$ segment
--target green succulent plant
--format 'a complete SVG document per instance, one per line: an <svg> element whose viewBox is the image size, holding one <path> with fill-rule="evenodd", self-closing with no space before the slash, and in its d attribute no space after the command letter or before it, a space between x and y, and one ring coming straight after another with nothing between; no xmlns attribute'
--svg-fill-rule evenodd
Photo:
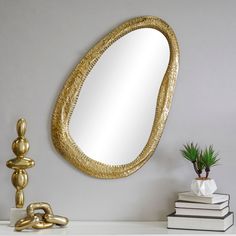
<svg viewBox="0 0 236 236"><path fill-rule="evenodd" d="M202 169L199 161L200 153L201 152L197 144L189 143L191 144L188 144L184 145L184 149L180 150L184 158L192 162L194 169L200 179L201 175L203 168Z"/></svg>
<svg viewBox="0 0 236 236"><path fill-rule="evenodd" d="M203 153L202 152L202 157L201 157L203 165L204 165L205 170L206 174L206 178L208 178L210 170L210 168L216 166L214 165L218 165L217 164L220 159L218 158L216 157L218 157L218 153L217 153L213 150L213 146L211 144L207 149L206 147Z"/></svg>
<svg viewBox="0 0 236 236"><path fill-rule="evenodd" d="M180 150L184 158L192 162L195 162L197 159L200 153L200 150L197 144L194 145L193 143L189 144L184 145L184 149Z"/></svg>
<svg viewBox="0 0 236 236"><path fill-rule="evenodd" d="M213 166L217 165L217 164L220 159L216 157L218 157L218 153L215 152L212 145L211 145L203 150L200 149L198 145L199 144L189 143L191 144L187 144L183 145L184 148L180 150L181 153L184 158L189 161L192 162L194 170L200 179L201 178L206 178L206 180L209 176L210 171ZM205 177L203 177L201 176L204 169L206 174Z"/></svg>

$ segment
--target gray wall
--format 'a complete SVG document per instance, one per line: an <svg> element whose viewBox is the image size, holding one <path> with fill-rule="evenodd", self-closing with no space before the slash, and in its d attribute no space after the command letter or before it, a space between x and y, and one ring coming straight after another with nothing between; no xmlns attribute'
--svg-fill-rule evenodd
<svg viewBox="0 0 236 236"><path fill-rule="evenodd" d="M221 164L213 170L212 177L216 180L220 192L231 194L231 209L236 211L236 186L233 182L236 176L236 151L236 111L235 107L236 91L235 66L236 60L236 16L235 12L236 1L200 0L196 1L182 0L177 1L171 0L70 0L0 0L0 107L1 111L0 122L0 219L7 219L14 202L14 190L10 182L11 171L5 167L5 162L12 157L11 142L16 137L15 124L19 117L25 117L28 121L28 129L27 136L31 145L29 154L36 162L36 166L29 171L30 182L25 192L27 204L33 201L49 201L57 213L63 214L74 220L157 220L164 219L167 214L172 212L177 192L188 190L191 180L195 177L189 164L181 158L179 150L185 141L195 141L202 145L214 144L215 148L220 151ZM50 119L56 97L69 73L88 49L98 40L116 26L127 19L141 15L152 15L162 17L174 28L180 45L181 59L180 71L172 107L164 133L155 154L147 164L136 173L127 178L114 180L101 180L88 177L71 166L55 151L50 139Z"/></svg>

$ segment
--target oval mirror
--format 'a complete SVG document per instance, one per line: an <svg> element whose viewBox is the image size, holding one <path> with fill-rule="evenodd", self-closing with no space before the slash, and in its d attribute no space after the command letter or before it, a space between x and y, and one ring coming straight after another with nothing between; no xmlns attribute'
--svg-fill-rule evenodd
<svg viewBox="0 0 236 236"><path fill-rule="evenodd" d="M179 53L177 41L171 28L161 19L154 17L139 17L130 20L119 26L101 40L87 53L68 78L57 100L52 119L52 140L58 151L73 165L89 175L100 178L118 178L127 176L139 169L150 157L156 148L164 128L173 95L178 68Z"/></svg>

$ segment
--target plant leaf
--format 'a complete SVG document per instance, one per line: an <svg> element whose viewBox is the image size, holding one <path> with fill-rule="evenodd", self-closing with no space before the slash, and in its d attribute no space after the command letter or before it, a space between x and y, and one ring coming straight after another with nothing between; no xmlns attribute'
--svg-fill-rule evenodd
<svg viewBox="0 0 236 236"><path fill-rule="evenodd" d="M196 162L196 161L198 157L200 152L199 148L197 144L189 143L191 144L185 144L183 149L179 151L181 152L183 157L188 160L192 162Z"/></svg>
<svg viewBox="0 0 236 236"><path fill-rule="evenodd" d="M204 163L205 167L206 168L210 169L212 167L218 164L219 158L216 157L218 157L218 153L215 152L212 145L210 145L207 149L206 147L202 155L202 162Z"/></svg>

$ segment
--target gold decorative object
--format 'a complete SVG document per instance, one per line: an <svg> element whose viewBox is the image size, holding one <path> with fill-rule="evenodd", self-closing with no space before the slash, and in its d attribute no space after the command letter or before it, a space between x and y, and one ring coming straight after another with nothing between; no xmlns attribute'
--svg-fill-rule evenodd
<svg viewBox="0 0 236 236"><path fill-rule="evenodd" d="M25 229L45 229L53 227L53 225L62 226L63 226L67 225L69 221L68 218L56 215L54 215L51 206L47 203L42 202L38 203L32 203L28 206L26 210L27 216L23 218L16 222L15 226L15 230L17 231L21 231ZM43 213L41 213L35 212L39 210L43 211Z"/></svg>
<svg viewBox="0 0 236 236"><path fill-rule="evenodd" d="M136 171L147 162L154 152L162 134L170 108L177 76L179 64L179 49L176 37L174 32L168 24L159 18L151 16L146 16L142 17L138 17L127 21L116 28L107 35L92 48L86 54L72 72L66 81L62 90L60 93L55 106L52 118L51 129L53 142L57 150L61 153L64 158L77 168L89 175L99 178L119 178L128 176ZM110 46L116 41L130 32L141 28L152 28L158 30L165 36L169 43L170 53L170 58L168 67L163 79L158 96L155 117L153 124L152 130L147 143L142 151L135 160L130 163L122 165L108 165L94 160L83 153L71 137L69 131L69 126L70 118L75 106L85 79L96 63L109 46Z"/></svg>
<svg viewBox="0 0 236 236"><path fill-rule="evenodd" d="M26 154L29 150L29 143L27 139L25 138L26 128L26 120L24 119L19 119L16 126L18 137L13 141L12 146L13 153L17 156L13 159L9 160L6 164L8 168L14 169L14 173L12 175L12 183L16 189L15 201L16 207L17 208L22 208L24 205L24 196L23 189L27 186L28 182L28 175L26 171L26 169L33 167L35 163L32 159L25 157Z"/></svg>

